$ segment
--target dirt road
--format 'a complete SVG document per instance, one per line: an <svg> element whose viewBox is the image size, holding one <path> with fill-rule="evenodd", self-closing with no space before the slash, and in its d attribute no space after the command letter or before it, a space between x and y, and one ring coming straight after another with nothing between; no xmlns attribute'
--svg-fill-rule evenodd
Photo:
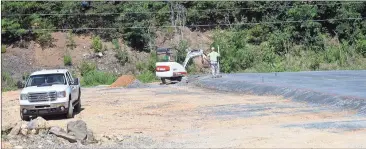
<svg viewBox="0 0 366 149"><path fill-rule="evenodd" d="M179 148L206 147L233 147L237 148L248 147L275 147L279 148L292 147L320 147L357 148L366 147L366 118L355 116L353 111L335 111L322 107L310 106L306 104L293 102L280 97L243 95L230 93L220 93L213 91L189 87L167 86L154 88L134 89L86 88L82 89L82 104L83 110L72 119L47 118L51 124L65 127L67 122L76 119L81 119L85 121L90 129L94 131L96 137L109 136L139 136L145 139L145 147L175 147ZM19 121L18 100L18 92L5 92L2 99L2 121L3 125Z"/></svg>

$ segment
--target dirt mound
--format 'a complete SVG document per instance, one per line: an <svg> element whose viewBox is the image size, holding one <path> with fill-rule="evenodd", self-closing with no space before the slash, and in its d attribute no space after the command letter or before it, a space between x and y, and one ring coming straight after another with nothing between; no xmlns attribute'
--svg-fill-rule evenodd
<svg viewBox="0 0 366 149"><path fill-rule="evenodd" d="M109 86L112 87L125 87L129 85L135 81L133 80L137 79L133 76L131 75L124 75L120 77L111 85Z"/></svg>

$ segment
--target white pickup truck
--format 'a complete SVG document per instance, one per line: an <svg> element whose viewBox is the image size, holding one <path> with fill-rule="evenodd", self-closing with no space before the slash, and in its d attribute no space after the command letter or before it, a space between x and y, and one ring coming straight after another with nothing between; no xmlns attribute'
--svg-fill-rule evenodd
<svg viewBox="0 0 366 149"><path fill-rule="evenodd" d="M44 70L35 72L31 74L25 83L20 95L19 99L20 105L20 115L22 120L30 120L30 118L39 116L48 115L57 115L62 114L71 119L74 115L74 108L77 112L81 110L81 102L80 98L81 92L80 86L78 78L73 78L69 71L66 69L55 69L53 70Z"/></svg>

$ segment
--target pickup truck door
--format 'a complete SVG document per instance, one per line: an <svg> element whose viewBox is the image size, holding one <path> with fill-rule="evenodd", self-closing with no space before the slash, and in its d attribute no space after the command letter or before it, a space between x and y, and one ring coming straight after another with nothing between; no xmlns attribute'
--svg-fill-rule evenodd
<svg viewBox="0 0 366 149"><path fill-rule="evenodd" d="M77 95L78 93L77 86L72 84L74 81L69 72L67 72L66 75L69 81L69 85L71 89L71 97L72 99L70 100L74 101L77 100L78 95Z"/></svg>

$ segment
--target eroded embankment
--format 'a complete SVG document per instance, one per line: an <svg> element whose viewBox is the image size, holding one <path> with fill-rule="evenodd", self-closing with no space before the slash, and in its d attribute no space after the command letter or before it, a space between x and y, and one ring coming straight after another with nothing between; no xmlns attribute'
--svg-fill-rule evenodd
<svg viewBox="0 0 366 149"><path fill-rule="evenodd" d="M309 104L321 105L325 105L331 108L336 108L340 110L355 110L360 115L366 116L366 71L329 71L325 72L305 72L283 73L264 73L230 74L226 74L221 78L217 78L205 77L197 78L193 81L196 86L223 91L235 92L259 95L271 95L282 96L289 99L300 102L305 102Z"/></svg>

